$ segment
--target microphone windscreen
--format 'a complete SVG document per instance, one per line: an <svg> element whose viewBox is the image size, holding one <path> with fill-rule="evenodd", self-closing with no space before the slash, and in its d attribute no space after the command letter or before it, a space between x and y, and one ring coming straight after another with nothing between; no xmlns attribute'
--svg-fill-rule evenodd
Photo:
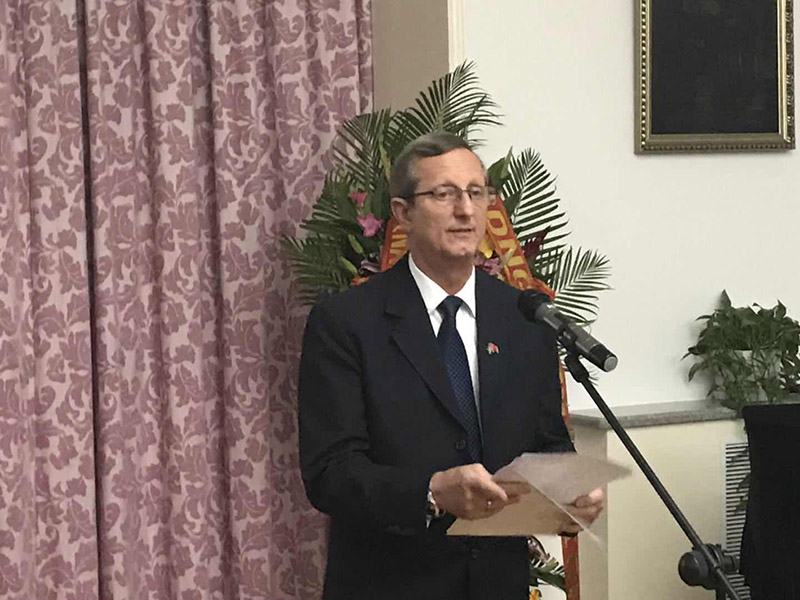
<svg viewBox="0 0 800 600"><path fill-rule="evenodd" d="M520 311L525 318L531 321L536 321L536 312L542 304L547 304L551 301L548 295L538 290L524 290L519 294L517 304Z"/></svg>

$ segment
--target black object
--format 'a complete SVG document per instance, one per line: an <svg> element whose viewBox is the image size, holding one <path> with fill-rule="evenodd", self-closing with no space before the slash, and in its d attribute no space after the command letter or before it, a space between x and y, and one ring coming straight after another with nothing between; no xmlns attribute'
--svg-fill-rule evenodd
<svg viewBox="0 0 800 600"><path fill-rule="evenodd" d="M724 599L724 593L719 588L718 582L708 562L704 557L702 552L698 550L692 550L681 557L678 568L681 579L689 586L700 586L709 590L716 590L718 599ZM738 571L739 564L735 556L726 555L719 544L706 544L706 549L720 566L725 574L731 574Z"/></svg>
<svg viewBox="0 0 800 600"><path fill-rule="evenodd" d="M653 134L719 134L770 133L779 131L778 118L780 79L777 48L780 43L776 2L716 2L716 10L705 10L700 3L662 2L651 0L651 88L652 98L651 125Z"/></svg>
<svg viewBox="0 0 800 600"><path fill-rule="evenodd" d="M748 436L751 473L746 519L741 550L741 571L750 590L752 600L797 600L800 596L800 516L797 511L800 506L800 404L778 404L774 405L748 405L742 411Z"/></svg>
<svg viewBox="0 0 800 600"><path fill-rule="evenodd" d="M565 348L572 347L594 365L607 372L611 371L617 366L618 358L601 343L550 304L550 299L546 294L533 290L525 290L520 293L518 300L518 308L525 318L532 321L544 324L555 330L559 341Z"/></svg>
<svg viewBox="0 0 800 600"><path fill-rule="evenodd" d="M564 344L567 353L565 363L573 378L583 386L632 457L675 520L692 543L693 550L682 557L683 570L679 567L679 572L684 582L691 586L702 585L708 589L716 589L718 599L724 598L726 593L732 600L741 600L726 575L735 572L736 566L735 561L723 553L720 547L705 544L693 528L676 503L607 405L590 380L588 372L580 361L579 350L573 345ZM684 576L684 570L689 576L689 581Z"/></svg>

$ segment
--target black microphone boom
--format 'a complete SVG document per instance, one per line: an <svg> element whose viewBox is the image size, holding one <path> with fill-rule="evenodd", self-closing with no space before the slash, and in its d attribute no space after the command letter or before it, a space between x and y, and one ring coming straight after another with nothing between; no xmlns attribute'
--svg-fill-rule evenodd
<svg viewBox="0 0 800 600"><path fill-rule="evenodd" d="M527 320L547 325L555 331L559 342L568 350L574 350L579 354L604 371L610 372L617 366L618 358L601 343L550 304L550 299L546 294L533 290L525 290L520 293L518 299L518 309Z"/></svg>

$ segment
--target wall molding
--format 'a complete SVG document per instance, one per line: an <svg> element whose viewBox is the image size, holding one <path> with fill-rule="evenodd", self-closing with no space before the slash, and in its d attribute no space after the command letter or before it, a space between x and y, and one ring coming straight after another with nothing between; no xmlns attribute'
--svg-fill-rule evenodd
<svg viewBox="0 0 800 600"><path fill-rule="evenodd" d="M450 71L465 61L464 24L464 17L463 0L447 0L448 30L448 62Z"/></svg>

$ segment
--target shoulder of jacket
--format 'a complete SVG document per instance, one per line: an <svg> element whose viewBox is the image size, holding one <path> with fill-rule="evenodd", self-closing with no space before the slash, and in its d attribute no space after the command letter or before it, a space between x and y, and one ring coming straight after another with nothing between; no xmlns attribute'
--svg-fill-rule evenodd
<svg viewBox="0 0 800 600"><path fill-rule="evenodd" d="M318 300L312 308L312 312L329 313L341 318L347 315L366 310L371 306L381 305L386 294L387 272L374 274L366 281L360 284L351 286L345 290L326 295Z"/></svg>
<svg viewBox="0 0 800 600"><path fill-rule="evenodd" d="M505 301L509 301L516 304L517 298L520 292L519 289L503 281L480 270L476 270L476 285L481 287L494 297L499 298Z"/></svg>

